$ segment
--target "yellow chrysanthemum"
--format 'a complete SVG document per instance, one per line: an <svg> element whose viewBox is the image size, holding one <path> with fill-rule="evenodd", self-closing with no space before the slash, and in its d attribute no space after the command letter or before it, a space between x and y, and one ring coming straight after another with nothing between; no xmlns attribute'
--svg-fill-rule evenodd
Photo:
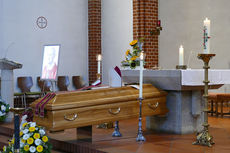
<svg viewBox="0 0 230 153"><path fill-rule="evenodd" d="M20 131L20 137L24 134L22 133L24 132Z"/></svg>
<svg viewBox="0 0 230 153"><path fill-rule="evenodd" d="M13 138L11 142L13 145L15 141L15 138Z"/></svg>
<svg viewBox="0 0 230 153"><path fill-rule="evenodd" d="M126 52L126 56L129 55L130 52L129 48Z"/></svg>
<svg viewBox="0 0 230 153"><path fill-rule="evenodd" d="M27 122L22 125L24 128L28 123Z"/></svg>
<svg viewBox="0 0 230 153"><path fill-rule="evenodd" d="M11 151L8 153L13 153Z"/></svg>
<svg viewBox="0 0 230 153"><path fill-rule="evenodd" d="M137 44L138 40L134 40L129 44L132 46L136 44Z"/></svg>
<svg viewBox="0 0 230 153"><path fill-rule="evenodd" d="M34 139L32 138L28 138L27 141L27 143L31 145L32 143L33 145Z"/></svg>
<svg viewBox="0 0 230 153"><path fill-rule="evenodd" d="M3 151L6 151L6 146L4 146L3 149Z"/></svg>
<svg viewBox="0 0 230 153"><path fill-rule="evenodd" d="M47 136L43 136L42 139L43 142L47 142L48 141L48 137Z"/></svg>
<svg viewBox="0 0 230 153"><path fill-rule="evenodd" d="M25 151L29 151L29 145L25 145L24 148Z"/></svg>
<svg viewBox="0 0 230 153"><path fill-rule="evenodd" d="M21 140L24 144L26 141L27 140L21 139Z"/></svg>
<svg viewBox="0 0 230 153"><path fill-rule="evenodd" d="M43 150L43 146L39 145L38 145L36 149L38 152L42 152Z"/></svg>
<svg viewBox="0 0 230 153"><path fill-rule="evenodd" d="M40 138L40 134L38 133L36 133L33 135L34 139L39 139Z"/></svg>
<svg viewBox="0 0 230 153"><path fill-rule="evenodd" d="M30 127L29 130L30 132L34 132L35 131L35 127Z"/></svg>
<svg viewBox="0 0 230 153"><path fill-rule="evenodd" d="M138 58L138 56L134 56L131 58L132 61L137 59L135 58Z"/></svg>

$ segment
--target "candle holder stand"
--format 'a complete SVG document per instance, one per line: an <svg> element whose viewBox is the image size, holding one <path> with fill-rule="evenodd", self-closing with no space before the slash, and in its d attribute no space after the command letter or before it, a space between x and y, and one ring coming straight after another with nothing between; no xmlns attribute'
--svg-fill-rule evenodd
<svg viewBox="0 0 230 153"><path fill-rule="evenodd" d="M97 80L100 80L101 78L101 74L99 73L96 74Z"/></svg>
<svg viewBox="0 0 230 153"><path fill-rule="evenodd" d="M142 127L142 104L143 98L139 98L139 110L140 108L139 115L138 129L138 133L137 136L136 141L146 141L145 137L143 136Z"/></svg>
<svg viewBox="0 0 230 153"><path fill-rule="evenodd" d="M176 69L187 69L187 65L176 65Z"/></svg>
<svg viewBox="0 0 230 153"><path fill-rule="evenodd" d="M203 94L204 102L204 110L203 108L204 117L203 130L197 136L197 140L194 142L192 143L195 145L203 145L211 147L214 144L213 139L213 138L209 133L208 126L209 128L208 119L208 84L210 81L208 79L208 69L210 68L209 63L210 59L216 55L214 54L198 54L198 59L199 59L203 60L204 64L203 68L204 70L204 82L203 80L204 86L204 96Z"/></svg>
<svg viewBox="0 0 230 153"><path fill-rule="evenodd" d="M14 148L14 153L20 153L20 134L19 136L20 130L20 114L22 114L25 110L25 108L10 108L10 111L14 113L14 133L15 137L14 135L15 139Z"/></svg>
<svg viewBox="0 0 230 153"><path fill-rule="evenodd" d="M115 121L114 132L112 134L113 137L122 137L122 135L119 130L119 121Z"/></svg>

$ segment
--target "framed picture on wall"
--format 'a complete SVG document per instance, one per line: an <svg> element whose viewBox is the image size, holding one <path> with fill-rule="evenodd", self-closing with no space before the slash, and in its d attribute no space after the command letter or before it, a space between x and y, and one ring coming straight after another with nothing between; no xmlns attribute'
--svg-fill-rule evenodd
<svg viewBox="0 0 230 153"><path fill-rule="evenodd" d="M60 49L60 45L44 45L43 56L42 68L41 79L44 80L56 80L57 76L58 67L59 53Z"/></svg>

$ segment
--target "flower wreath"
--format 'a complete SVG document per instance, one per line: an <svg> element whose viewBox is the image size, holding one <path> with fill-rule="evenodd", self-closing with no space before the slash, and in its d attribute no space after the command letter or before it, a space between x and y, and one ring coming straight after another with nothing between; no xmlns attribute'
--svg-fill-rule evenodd
<svg viewBox="0 0 230 153"><path fill-rule="evenodd" d="M25 122L22 126L22 128L20 132L20 153L51 153L52 146L49 142L48 140L49 140L47 136L44 128L40 126L36 126L36 123L34 122ZM14 149L14 143L15 139L14 138L9 142L9 146L6 147L5 145L3 148L3 152L1 153L12 153Z"/></svg>
<svg viewBox="0 0 230 153"><path fill-rule="evenodd" d="M3 122L5 120L6 116L9 111L9 104L6 104L1 98L0 101L0 122Z"/></svg>

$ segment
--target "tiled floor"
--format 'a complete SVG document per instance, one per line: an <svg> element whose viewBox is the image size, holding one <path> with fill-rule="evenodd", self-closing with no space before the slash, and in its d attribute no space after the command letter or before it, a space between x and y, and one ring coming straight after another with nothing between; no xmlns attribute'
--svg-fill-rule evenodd
<svg viewBox="0 0 230 153"><path fill-rule="evenodd" d="M113 129L109 129L107 130L103 129L99 129L93 128L93 143L97 149L111 153L230 153L230 117L220 118L213 117L209 117L210 128L210 132L213 137L216 144L211 147L210 148L206 146L192 145L192 142L194 142L196 137L195 134L180 135L170 134L157 133L146 131L143 133L147 140L143 143L135 142L137 130L137 119L128 120L120 122L120 130L124 136L120 138L112 138L111 135Z"/></svg>
<svg viewBox="0 0 230 153"><path fill-rule="evenodd" d="M135 119L120 121L120 130L123 135L122 137L115 138L111 136L113 129L97 129L94 125L93 130L93 145L99 150L104 151L110 153L230 153L230 116L222 118L210 117L209 116L210 132L214 139L215 144L211 147L195 145L191 145L196 139L195 134L190 134L182 135L159 133L155 133L151 131L146 131L145 126L143 127L144 131L144 135L147 141L142 143L136 142L137 130L137 124L138 118ZM51 135L57 139L63 140L67 141L76 139L76 129L68 129L63 133ZM146 122L144 118L143 123Z"/></svg>

